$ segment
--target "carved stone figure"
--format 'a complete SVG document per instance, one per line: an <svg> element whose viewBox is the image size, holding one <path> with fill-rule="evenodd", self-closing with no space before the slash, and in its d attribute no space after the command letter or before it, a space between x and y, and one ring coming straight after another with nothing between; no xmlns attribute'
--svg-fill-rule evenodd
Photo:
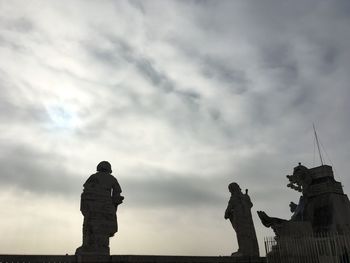
<svg viewBox="0 0 350 263"><path fill-rule="evenodd" d="M289 182L288 187L302 193L302 195L299 200L298 205L290 204L291 211L293 214L290 220L280 219L281 218L269 217L264 211L257 211L263 225L267 227L271 227L274 231L277 237L296 235L308 235L311 233L325 233L329 232L346 233L350 233L350 203L346 194L344 194L341 184L334 179L332 168L331 166L325 165L309 169L299 163L294 169L293 175L287 175Z"/></svg>
<svg viewBox="0 0 350 263"><path fill-rule="evenodd" d="M268 216L264 211L257 211L263 225L267 227L271 227L275 233L274 244L271 249L267 254L268 262L311 262L311 258L319 262L349 262L348 254L349 250L346 241L350 233L350 202L346 194L344 194L341 183L336 181L334 177L332 167L328 165L323 165L309 169L300 163L295 167L292 175L287 175L289 182L287 187L297 191L302 194L297 205L290 202L292 217L288 220ZM328 247L323 245L327 243Z"/></svg>
<svg viewBox="0 0 350 263"><path fill-rule="evenodd" d="M248 194L248 190L243 194L238 184L236 183L232 183L228 186L231 196L227 208L225 212L225 219L229 219L236 233L239 248L237 252L233 253L232 252L232 256L240 256L259 257L259 249L255 230L252 218L251 209L253 205Z"/></svg>
<svg viewBox="0 0 350 263"><path fill-rule="evenodd" d="M84 217L83 230L83 243L81 247L77 248L76 253L78 255L109 255L109 238L113 236L118 231L118 227L116 214L118 205L122 203L124 198L121 194L122 190L116 178L112 175L112 171L110 163L106 161L101 161L97 167L97 173L91 175L84 184L84 189L81 195L81 205L80 209Z"/></svg>

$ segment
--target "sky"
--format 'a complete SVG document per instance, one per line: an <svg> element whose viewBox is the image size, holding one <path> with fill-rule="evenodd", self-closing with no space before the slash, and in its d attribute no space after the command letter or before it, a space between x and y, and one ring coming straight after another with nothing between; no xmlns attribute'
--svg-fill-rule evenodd
<svg viewBox="0 0 350 263"><path fill-rule="evenodd" d="M350 143L349 139L350 119L350 2L346 0L259 0L197 0L103 1L93 0L0 0L0 207L2 214L0 225L0 254L73 254L81 244L83 218L79 210L82 185L100 161L107 160L112 164L113 174L119 180L125 199L118 209L119 232L110 240L111 254L180 255L229 255L237 249L236 235L229 222L223 218L230 194L227 189L228 183L237 182L243 190L248 189L253 205L252 212L261 253L264 254L264 237L274 234L260 223L255 211L262 210L272 216L290 219L289 201L298 202L299 193L288 188L286 176L300 162L309 168L320 165L312 125L316 126L325 163L333 166L336 180L341 181L347 194L350 189Z"/></svg>

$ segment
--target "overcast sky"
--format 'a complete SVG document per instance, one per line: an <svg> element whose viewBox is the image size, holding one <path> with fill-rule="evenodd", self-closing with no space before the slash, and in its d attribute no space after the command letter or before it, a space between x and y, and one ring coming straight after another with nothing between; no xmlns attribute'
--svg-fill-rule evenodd
<svg viewBox="0 0 350 263"><path fill-rule="evenodd" d="M314 122L323 147L324 162L333 166L336 180L342 181L346 194L350 188L350 143L349 139L350 119L350 2L346 0L295 0L171 1L25 0L0 1L0 207L1 211L0 232L0 253L72 254L81 243L82 216L79 207L82 185L101 160L110 160L115 175L121 184L126 201L118 209L119 231L111 241L111 254L229 255L237 249L236 236L230 224L223 216L229 198L228 183L238 182L243 190L247 188L254 205L252 210L261 252L264 237L273 235L272 231L263 227L256 215L256 210L263 210L275 217L290 218L289 201L298 202L298 193L286 187L286 177L300 161L309 168L321 164L316 154L312 126Z"/></svg>

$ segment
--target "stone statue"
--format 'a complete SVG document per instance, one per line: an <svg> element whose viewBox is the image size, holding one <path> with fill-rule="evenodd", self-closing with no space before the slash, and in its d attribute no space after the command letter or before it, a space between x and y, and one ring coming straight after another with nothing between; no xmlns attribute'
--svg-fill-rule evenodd
<svg viewBox="0 0 350 263"><path fill-rule="evenodd" d="M290 206L291 212L293 213L291 219L287 220L268 216L264 211L257 211L263 225L267 227L271 227L275 233L276 237L280 237L298 235L310 235L313 233L326 233L330 232L345 233L350 233L350 203L348 198L344 193L340 182L335 181L331 166L325 165L309 169L300 163L295 167L292 175L287 175L289 182L287 187L302 193L297 205L291 201Z"/></svg>
<svg viewBox="0 0 350 263"><path fill-rule="evenodd" d="M97 167L97 173L91 175L87 180L84 185L83 193L81 195L81 205L80 209L84 217L83 230L83 244L76 251L76 255L109 255L109 238L113 236L118 231L118 227L116 214L118 205L122 203L124 198L121 194L122 190L116 178L112 175L112 171L110 163L106 161L101 161Z"/></svg>
<svg viewBox="0 0 350 263"><path fill-rule="evenodd" d="M269 216L263 211L257 212L263 225L267 227L271 227L275 234L275 243L267 254L268 262L310 262L311 258L326 262L335 261L342 257L343 262L348 262L348 247L345 242L350 234L350 202L346 194L344 194L341 183L335 180L332 167L328 165L322 165L317 167L307 168L300 163L295 167L292 175L286 175L289 182L286 186L301 193L298 204L290 203L290 210L293 214L289 220ZM329 248L326 248L320 240L329 244Z"/></svg>
<svg viewBox="0 0 350 263"><path fill-rule="evenodd" d="M239 248L237 252L233 253L232 252L232 256L238 256L259 257L259 249L255 230L252 218L251 209L253 205L248 194L248 189L244 195L237 183L232 183L228 186L231 196L227 208L225 212L225 219L229 219L233 227L236 232L238 244Z"/></svg>

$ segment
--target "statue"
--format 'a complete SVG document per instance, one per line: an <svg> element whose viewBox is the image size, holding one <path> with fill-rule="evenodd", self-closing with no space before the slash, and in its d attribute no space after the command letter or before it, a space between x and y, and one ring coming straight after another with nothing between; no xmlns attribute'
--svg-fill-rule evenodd
<svg viewBox="0 0 350 263"><path fill-rule="evenodd" d="M106 161L101 161L97 167L97 173L91 175L84 184L84 189L81 195L81 204L80 209L84 217L83 230L83 244L76 251L76 255L109 255L109 238L113 236L118 231L118 227L116 214L118 206L123 202L124 197L120 195L122 191L117 179L112 175L112 171L110 163Z"/></svg>
<svg viewBox="0 0 350 263"><path fill-rule="evenodd" d="M248 194L248 189L244 195L237 183L232 183L228 186L231 196L227 208L225 212L225 219L229 219L233 227L236 232L238 244L239 248L237 252L233 253L232 252L232 256L238 256L259 257L259 249L255 230L252 218L251 209L253 205Z"/></svg>
<svg viewBox="0 0 350 263"><path fill-rule="evenodd" d="M348 249L344 249L346 246L345 242L350 234L350 202L346 194L344 194L341 183L335 180L331 166L322 164L320 167L307 168L300 163L294 169L293 174L286 176L289 181L288 187L301 193L298 204L291 202L289 206L293 216L288 220L269 216L263 211L257 211L258 215L262 223L266 227L271 227L275 234L274 238L275 242L267 256L271 262L311 262L309 261L301 261L313 258L317 259L329 255L336 255L348 257ZM328 252L318 249L321 243L318 241L329 242L333 237L337 241ZM332 259L328 258L323 262L328 262Z"/></svg>
<svg viewBox="0 0 350 263"><path fill-rule="evenodd" d="M298 204L291 202L290 205L292 215L291 219L287 220L273 217L269 217L264 211L257 211L263 225L267 227L271 227L277 236L275 237L305 234L309 235L312 233L322 233L335 232L342 233L350 231L350 224L348 223L350 219L350 203L342 188L341 183L335 181L331 166L325 165L309 169L300 163L294 169L293 174L285 176L289 179L288 187L301 193Z"/></svg>

